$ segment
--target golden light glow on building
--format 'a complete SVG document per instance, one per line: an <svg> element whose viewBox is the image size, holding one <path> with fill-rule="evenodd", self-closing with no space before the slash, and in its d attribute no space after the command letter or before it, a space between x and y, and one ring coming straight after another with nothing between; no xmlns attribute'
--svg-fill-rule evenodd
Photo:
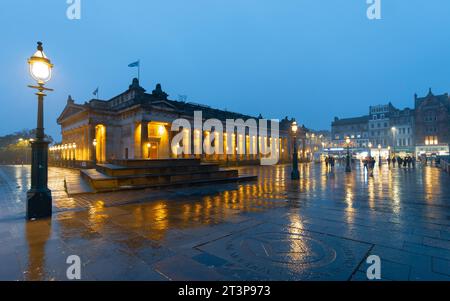
<svg viewBox="0 0 450 301"><path fill-rule="evenodd" d="M164 126L163 125L159 125L158 128L158 133L161 137L162 136L166 133L166 130Z"/></svg>
<svg viewBox="0 0 450 301"><path fill-rule="evenodd" d="M425 145L437 145L439 144L438 137L436 136L426 136L425 141Z"/></svg>

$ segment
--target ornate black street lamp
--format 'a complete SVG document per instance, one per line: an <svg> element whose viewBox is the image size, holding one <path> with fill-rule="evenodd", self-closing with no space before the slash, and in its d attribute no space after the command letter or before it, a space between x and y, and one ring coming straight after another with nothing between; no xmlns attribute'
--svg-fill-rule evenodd
<svg viewBox="0 0 450 301"><path fill-rule="evenodd" d="M351 172L350 159L350 143L351 141L349 137L347 137L345 143L346 141L347 148L346 165L346 172Z"/></svg>
<svg viewBox="0 0 450 301"><path fill-rule="evenodd" d="M296 122L294 121L292 124L291 128L293 136L293 165L292 169L291 178L293 180L297 180L299 179L298 160L297 141L297 135L298 127Z"/></svg>
<svg viewBox="0 0 450 301"><path fill-rule="evenodd" d="M43 102L46 95L43 91L54 91L43 86L51 79L53 65L43 52L42 42L38 42L37 51L28 61L30 73L33 79L37 80L37 86L29 85L29 87L37 90L38 102L37 127L36 132L36 139L31 143L32 149L31 188L27 193L27 204L26 213L27 219L33 219L50 217L52 214L52 200L51 191L47 188L48 180L48 148L49 142L45 140L43 114Z"/></svg>

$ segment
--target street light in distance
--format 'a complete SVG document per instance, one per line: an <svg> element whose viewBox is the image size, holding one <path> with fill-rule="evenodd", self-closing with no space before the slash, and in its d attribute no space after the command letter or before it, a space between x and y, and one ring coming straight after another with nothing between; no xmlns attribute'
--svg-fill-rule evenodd
<svg viewBox="0 0 450 301"><path fill-rule="evenodd" d="M296 121L294 121L291 126L292 135L293 139L293 160L292 164L293 164L292 168L291 179L293 180L297 180L299 179L298 160L297 141L297 136L298 126Z"/></svg>
<svg viewBox="0 0 450 301"><path fill-rule="evenodd" d="M346 172L349 173L351 172L350 157L350 145L351 141L350 137L346 137L346 139L345 141L347 146L347 150L346 165Z"/></svg>

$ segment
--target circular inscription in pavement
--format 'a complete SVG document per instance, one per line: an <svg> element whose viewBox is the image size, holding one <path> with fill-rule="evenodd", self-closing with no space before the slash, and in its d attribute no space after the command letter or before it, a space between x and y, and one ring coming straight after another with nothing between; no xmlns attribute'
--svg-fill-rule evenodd
<svg viewBox="0 0 450 301"><path fill-rule="evenodd" d="M243 264L250 268L271 273L280 268L284 269L288 268L292 272L300 270L308 270L325 266L335 261L336 257L336 252L331 246L320 240L311 237L293 233L279 233L266 232L247 235L242 235L230 240L227 245L227 248L233 258Z"/></svg>

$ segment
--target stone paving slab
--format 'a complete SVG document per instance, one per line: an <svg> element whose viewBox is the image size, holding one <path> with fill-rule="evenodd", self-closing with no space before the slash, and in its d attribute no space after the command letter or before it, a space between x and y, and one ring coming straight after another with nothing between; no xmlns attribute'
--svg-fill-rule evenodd
<svg viewBox="0 0 450 301"><path fill-rule="evenodd" d="M49 183L54 201L54 214L51 219L29 222L24 221L24 198L29 182L29 167L0 165L0 280L65 280L66 257L75 254L81 257L83 280L326 280L367 280L365 259L370 255L379 255L382 262L382 280L450 280L450 176L432 167L420 167L409 170L388 169L376 170L374 178L367 178L357 166L351 174L345 174L343 166L337 166L334 172L327 172L323 165L300 165L301 180L295 183L290 180L290 167L285 165L270 167L241 167L239 172L258 176L258 182L161 189L152 189L83 195L68 198L64 186L64 179L77 183L78 171L58 168L49 168Z"/></svg>
<svg viewBox="0 0 450 301"><path fill-rule="evenodd" d="M365 257L371 245L306 231L299 229L288 231L274 231L274 226L270 224L263 224L196 248L222 258L237 265L250 269L272 280L346 280L350 279L355 269Z"/></svg>
<svg viewBox="0 0 450 301"><path fill-rule="evenodd" d="M81 175L76 176L74 175L75 176L66 179L66 191L69 196L74 196L84 194L88 194L96 192L90 187L90 186L81 176Z"/></svg>
<svg viewBox="0 0 450 301"><path fill-rule="evenodd" d="M30 172L31 174L31 167L26 165L24 166L0 166L0 191L2 195L0 198L0 205L2 209L0 212L0 219L13 218L21 217L25 215L26 199L26 193L30 187L31 183ZM80 179L78 170L49 167L48 186L52 190L53 204L53 211L56 212L87 207L86 204L75 199L68 197L64 183L64 178L68 181L74 182Z"/></svg>
<svg viewBox="0 0 450 301"><path fill-rule="evenodd" d="M214 267L199 263L191 258L180 255L176 255L165 259L158 262L154 264L155 270L165 276L167 280L180 281L185 281L189 280L194 281L218 281L223 279L223 277L215 271Z"/></svg>

